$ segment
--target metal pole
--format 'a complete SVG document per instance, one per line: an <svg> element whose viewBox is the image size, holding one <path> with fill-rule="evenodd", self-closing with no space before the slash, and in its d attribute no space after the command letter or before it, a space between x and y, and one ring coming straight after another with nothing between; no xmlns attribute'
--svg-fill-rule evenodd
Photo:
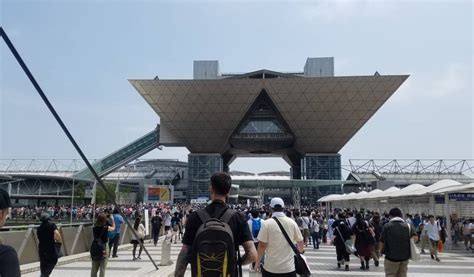
<svg viewBox="0 0 474 277"><path fill-rule="evenodd" d="M2 27L0 27L0 34L3 38L5 42L21 67L50 111L63 131L66 135L94 177L104 190L106 195L110 201L115 205L114 196L106 187L91 164L69 131L43 91L28 68L10 40ZM158 270L158 267L154 261L146 248L140 240L138 240L139 243L157 270ZM134 235L138 237L136 230L133 229L131 224L126 218L125 221L127 225L128 225ZM124 214L120 210L120 214L125 218Z"/></svg>
<svg viewBox="0 0 474 277"><path fill-rule="evenodd" d="M72 226L72 220L73 222L72 215L73 215L72 211L74 203L74 194L75 184L75 180L73 177L72 188L72 195L71 200L70 215L70 223Z"/></svg>
<svg viewBox="0 0 474 277"><path fill-rule="evenodd" d="M450 249L452 244L451 229L450 209L450 204L449 193L446 192L444 195L445 202L444 205L444 213L446 220L445 224L446 240L446 249Z"/></svg>
<svg viewBox="0 0 474 277"><path fill-rule="evenodd" d="M97 181L94 181L92 193L93 193L92 201L91 201L93 205L93 209L92 214L93 215L92 219L92 223L95 224L95 209L96 195L96 191L97 185L96 187Z"/></svg>

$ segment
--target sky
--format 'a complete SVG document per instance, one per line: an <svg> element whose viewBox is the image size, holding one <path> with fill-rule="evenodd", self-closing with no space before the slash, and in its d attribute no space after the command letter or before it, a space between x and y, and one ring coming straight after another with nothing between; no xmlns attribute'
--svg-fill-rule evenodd
<svg viewBox="0 0 474 277"><path fill-rule="evenodd" d="M410 74L409 78L340 152L343 165L350 159L474 159L473 66L473 1L462 1L245 1L46 1L0 0L0 21L10 38L88 158L101 158L155 128L160 118L129 83L127 79L150 79L158 75L162 79L192 79L192 60L212 59L219 60L221 72L247 72L264 68L277 71L302 71L307 57L335 57L335 75L373 75L376 70L382 74ZM0 51L0 159L73 159L79 157L2 41ZM232 170L259 172L290 169L281 158L238 158L231 166ZM187 160L188 151L184 148L167 147L147 154L144 158L163 158Z"/></svg>

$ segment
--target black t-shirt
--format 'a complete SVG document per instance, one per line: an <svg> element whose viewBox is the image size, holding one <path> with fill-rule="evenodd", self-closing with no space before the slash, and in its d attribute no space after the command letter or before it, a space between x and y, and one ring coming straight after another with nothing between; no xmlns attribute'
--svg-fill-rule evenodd
<svg viewBox="0 0 474 277"><path fill-rule="evenodd" d="M180 223L180 218L177 216L173 216L171 220L171 224L174 228L175 225L179 225Z"/></svg>
<svg viewBox="0 0 474 277"><path fill-rule="evenodd" d="M104 244L105 243L108 241L108 227L106 226L94 226L92 232L93 230L93 235L94 239L99 238L101 238Z"/></svg>
<svg viewBox="0 0 474 277"><path fill-rule="evenodd" d="M40 253L45 255L50 256L56 255L56 252L54 244L54 232L57 228L55 224L50 222L44 222L38 227L37 231L37 235L39 240L39 249Z"/></svg>
<svg viewBox="0 0 474 277"><path fill-rule="evenodd" d="M152 217L151 221L152 225L152 227L156 228L160 228L162 223L162 221L161 217L157 216L153 216L155 217Z"/></svg>
<svg viewBox="0 0 474 277"><path fill-rule="evenodd" d="M19 262L16 251L11 247L6 245L0 245L0 277L19 277L21 276Z"/></svg>
<svg viewBox="0 0 474 277"><path fill-rule="evenodd" d="M234 239L235 249L240 245L247 241L252 241L252 236L249 229L247 221L242 213L236 212L229 221L229 225L232 231ZM196 212L190 214L186 224L185 232L183 238L183 244L188 245L192 245L197 231L201 224L203 223L200 219ZM216 218L221 216L228 207L224 202L218 201L214 201L205 208L211 218Z"/></svg>

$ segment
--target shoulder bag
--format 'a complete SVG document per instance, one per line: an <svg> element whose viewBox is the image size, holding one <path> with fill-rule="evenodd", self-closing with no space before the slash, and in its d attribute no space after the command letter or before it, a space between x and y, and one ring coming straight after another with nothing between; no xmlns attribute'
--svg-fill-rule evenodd
<svg viewBox="0 0 474 277"><path fill-rule="evenodd" d="M338 227L336 227L336 229L341 239L342 242L343 240L346 250L346 251L348 254L352 254L356 252L357 250L354 248L353 243L351 239L345 240L344 237L341 232L338 225Z"/></svg>
<svg viewBox="0 0 474 277"><path fill-rule="evenodd" d="M284 236L294 253L294 256L295 270L298 275L311 275L311 272L306 260L305 259L298 250L294 244L293 244L285 230L278 219L275 217L272 218L275 220Z"/></svg>
<svg viewBox="0 0 474 277"><path fill-rule="evenodd" d="M407 223L409 232L410 244L410 259L414 261L419 261L421 258L420 253L415 243L413 238L411 236L411 228L410 223Z"/></svg>

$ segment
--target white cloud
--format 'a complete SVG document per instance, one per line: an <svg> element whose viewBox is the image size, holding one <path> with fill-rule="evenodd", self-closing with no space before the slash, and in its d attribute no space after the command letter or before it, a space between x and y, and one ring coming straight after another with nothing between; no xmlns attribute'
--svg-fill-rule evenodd
<svg viewBox="0 0 474 277"><path fill-rule="evenodd" d="M320 0L311 5L303 10L304 18L309 21L320 20L327 23L346 21L355 17L385 17L394 13L395 6L393 2L381 0L363 0L359 1L339 0Z"/></svg>
<svg viewBox="0 0 474 277"><path fill-rule="evenodd" d="M472 84L470 83L469 72L470 72L469 67L463 64L459 63L454 63L449 65L443 73L436 77L432 84L432 89L428 93L434 96L441 97L456 95L472 92Z"/></svg>
<svg viewBox="0 0 474 277"><path fill-rule="evenodd" d="M456 96L472 94L473 88L470 77L472 71L466 64L460 63L451 63L444 67L440 67L440 71L432 73L428 76L424 73L411 70L405 72L410 72L411 75L394 95L389 100L399 104L408 104L417 99L430 98L434 99Z"/></svg>

